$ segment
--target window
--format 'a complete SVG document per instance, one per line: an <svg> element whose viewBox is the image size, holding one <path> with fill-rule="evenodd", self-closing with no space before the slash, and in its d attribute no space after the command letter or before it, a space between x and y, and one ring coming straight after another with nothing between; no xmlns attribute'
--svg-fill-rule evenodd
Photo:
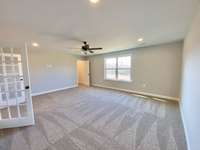
<svg viewBox="0 0 200 150"><path fill-rule="evenodd" d="M118 56L120 57L105 58L104 64L105 62L105 68L104 72L105 76L105 79L112 80L127 81L131 81L131 56Z"/></svg>
<svg viewBox="0 0 200 150"><path fill-rule="evenodd" d="M106 67L105 72L105 78L107 79L116 80L117 78L116 74L117 66L117 59L115 58L108 58L106 59L105 60L105 69Z"/></svg>

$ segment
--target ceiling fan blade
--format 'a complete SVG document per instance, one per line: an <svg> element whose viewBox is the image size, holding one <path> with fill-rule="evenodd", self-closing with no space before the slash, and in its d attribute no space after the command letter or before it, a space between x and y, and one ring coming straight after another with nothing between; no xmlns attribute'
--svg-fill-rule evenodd
<svg viewBox="0 0 200 150"><path fill-rule="evenodd" d="M94 51L90 50L89 51L90 53L94 53Z"/></svg>
<svg viewBox="0 0 200 150"><path fill-rule="evenodd" d="M102 50L104 48L89 48L89 50Z"/></svg>

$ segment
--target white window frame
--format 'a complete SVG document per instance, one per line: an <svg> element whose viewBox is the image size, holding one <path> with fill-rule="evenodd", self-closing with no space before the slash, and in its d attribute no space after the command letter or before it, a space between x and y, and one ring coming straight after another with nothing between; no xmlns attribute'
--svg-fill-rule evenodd
<svg viewBox="0 0 200 150"><path fill-rule="evenodd" d="M117 81L128 82L132 82L132 70L131 72L132 68L132 55L131 54L127 54L125 55L121 55L106 57L104 59L104 80ZM130 66L131 64L130 68L122 68L125 69L130 69L130 80L124 80L120 79L119 81L118 76L118 71L120 68L118 66L118 58L123 57L128 57L129 56L131 60L130 61ZM110 70L106 68L106 59L112 59L110 58L115 58L116 60L116 66L115 73L116 79L107 79L106 76L106 70Z"/></svg>

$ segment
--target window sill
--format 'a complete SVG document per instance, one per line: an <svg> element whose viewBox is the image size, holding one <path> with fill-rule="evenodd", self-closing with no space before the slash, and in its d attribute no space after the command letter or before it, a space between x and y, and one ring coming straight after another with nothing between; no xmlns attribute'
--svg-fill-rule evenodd
<svg viewBox="0 0 200 150"><path fill-rule="evenodd" d="M126 82L129 83L133 81L131 80L119 80L109 79L105 79L103 80L109 81L122 82Z"/></svg>

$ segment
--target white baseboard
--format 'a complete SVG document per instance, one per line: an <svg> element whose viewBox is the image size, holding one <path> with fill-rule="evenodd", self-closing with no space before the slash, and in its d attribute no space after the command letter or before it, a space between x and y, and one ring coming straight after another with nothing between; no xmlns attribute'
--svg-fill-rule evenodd
<svg viewBox="0 0 200 150"><path fill-rule="evenodd" d="M179 102L180 111L183 124L183 126L185 134L187 147L187 150L191 150L191 148L188 134L188 130L186 125L186 121L184 116L184 112L182 106L181 102L180 104Z"/></svg>
<svg viewBox="0 0 200 150"><path fill-rule="evenodd" d="M64 90L78 87L78 85L73 85L71 86L67 86L62 88L56 89L45 91L40 92L36 93L32 93L31 95L33 96L37 96L50 93Z"/></svg>
<svg viewBox="0 0 200 150"><path fill-rule="evenodd" d="M143 92L139 91L130 90L118 88L107 86L105 86L97 84L92 84L92 86L104 88L115 90L126 92L131 93L142 95L153 97L158 98L164 99L168 100L179 101L179 98L172 97L160 95L156 94Z"/></svg>

